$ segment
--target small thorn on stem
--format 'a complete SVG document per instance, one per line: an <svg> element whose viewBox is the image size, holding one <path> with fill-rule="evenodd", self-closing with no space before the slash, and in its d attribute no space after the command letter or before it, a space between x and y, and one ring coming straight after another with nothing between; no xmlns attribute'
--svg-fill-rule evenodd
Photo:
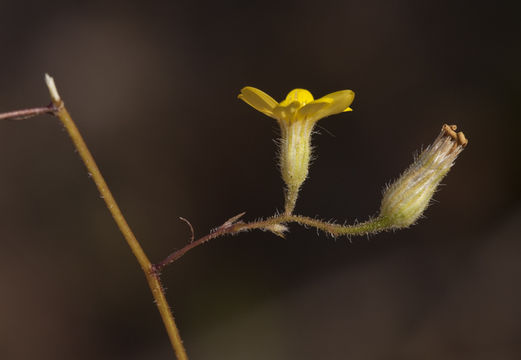
<svg viewBox="0 0 521 360"><path fill-rule="evenodd" d="M186 218L180 217L179 218L179 219L186 223L189 227L191 232L191 236L190 243L192 243L193 242L195 238L194 229L192 225Z"/></svg>
<svg viewBox="0 0 521 360"><path fill-rule="evenodd" d="M220 227L221 228L225 228L229 227L233 225L242 217L247 213L245 212L243 212L225 221Z"/></svg>

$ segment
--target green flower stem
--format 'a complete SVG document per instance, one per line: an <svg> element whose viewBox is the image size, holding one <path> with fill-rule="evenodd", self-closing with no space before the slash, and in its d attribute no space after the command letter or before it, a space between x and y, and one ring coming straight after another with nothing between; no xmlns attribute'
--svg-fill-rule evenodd
<svg viewBox="0 0 521 360"><path fill-rule="evenodd" d="M313 227L318 229L334 237L342 236L375 234L382 231L390 229L390 226L388 222L385 218L379 217L360 223L352 225L342 225L330 223L300 215L293 215L288 218L289 222L294 222L304 226Z"/></svg>
<svg viewBox="0 0 521 360"><path fill-rule="evenodd" d="M299 190L299 186L290 186L286 189L285 198L285 210L284 214L287 215L291 215L293 212L296 205L296 202L298 198Z"/></svg>

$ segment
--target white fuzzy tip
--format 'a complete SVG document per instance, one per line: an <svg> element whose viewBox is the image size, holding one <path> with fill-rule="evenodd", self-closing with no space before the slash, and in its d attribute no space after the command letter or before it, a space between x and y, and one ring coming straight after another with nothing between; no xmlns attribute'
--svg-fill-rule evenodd
<svg viewBox="0 0 521 360"><path fill-rule="evenodd" d="M56 103L61 101L61 99L57 90L54 80L50 75L46 73L45 76L45 81L47 86L49 90L50 95L53 102Z"/></svg>

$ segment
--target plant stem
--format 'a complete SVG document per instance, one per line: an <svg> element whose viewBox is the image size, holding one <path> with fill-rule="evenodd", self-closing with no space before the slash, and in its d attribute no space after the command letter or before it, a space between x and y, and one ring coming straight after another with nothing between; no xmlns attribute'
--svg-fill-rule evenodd
<svg viewBox="0 0 521 360"><path fill-rule="evenodd" d="M149 286L152 293L176 355L178 360L187 360L188 358L185 350L178 330L166 299L165 294L161 285L159 274L151 263L126 221L85 142L58 94L53 79L46 75L47 83L55 109L54 113L60 120L66 129L88 171L96 185L100 193L120 230L144 272Z"/></svg>
<svg viewBox="0 0 521 360"><path fill-rule="evenodd" d="M361 223L359 223L352 225L342 225L330 223L300 215L293 215L288 217L289 222L295 222L301 225L314 227L325 232L334 237L341 236L360 235L375 234L382 231L392 228L386 218L380 217L380 216Z"/></svg>
<svg viewBox="0 0 521 360"><path fill-rule="evenodd" d="M0 120L4 120L6 119L13 120L20 120L25 119L42 114L53 114L55 111L54 105L50 104L49 106L45 107L33 108L14 111L4 113L0 114Z"/></svg>
<svg viewBox="0 0 521 360"><path fill-rule="evenodd" d="M288 223L297 223L304 226L310 226L323 231L334 237L344 235L360 235L380 232L392 227L385 217L378 217L359 224L345 226L330 223L304 216L292 214L298 195L298 187L287 189L286 196L285 213L267 219L246 223L237 220L244 215L244 212L228 220L212 232L194 241L193 236L193 228L187 220L182 218L190 227L192 234L192 241L181 249L172 253L159 263L155 265L151 263L129 226L107 185L94 159L59 95L53 79L46 74L46 82L53 102L47 107L27 109L0 114L0 119L22 119L46 113L51 113L58 117L66 129L73 143L120 230L145 274L146 279L154 298L178 360L188 360L181 338L172 313L166 299L164 291L160 281L160 273L163 268L175 261L194 248L212 239L227 235L255 229L271 231L280 236L287 230L284 225Z"/></svg>
<svg viewBox="0 0 521 360"><path fill-rule="evenodd" d="M298 223L299 225L313 227L323 231L334 237L339 236L343 236L373 234L392 228L387 220L381 217L376 217L365 222L352 225L342 225L334 224L308 217L299 215L282 214L274 216L265 220L261 220L247 223L242 222L232 223L227 222L208 234L186 245L182 248L172 253L163 260L154 266L160 272L163 268L179 259L189 251L213 239L226 235L233 235L245 231L257 229L270 230L270 226L292 223Z"/></svg>
<svg viewBox="0 0 521 360"><path fill-rule="evenodd" d="M285 191L285 210L284 214L287 215L291 215L293 212L295 208L299 192L299 186L289 186Z"/></svg>

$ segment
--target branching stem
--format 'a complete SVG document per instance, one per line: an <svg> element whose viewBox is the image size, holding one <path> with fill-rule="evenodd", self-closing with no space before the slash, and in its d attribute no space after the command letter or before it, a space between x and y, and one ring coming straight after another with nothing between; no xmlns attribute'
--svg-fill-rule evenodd
<svg viewBox="0 0 521 360"><path fill-rule="evenodd" d="M188 360L178 329L175 323L173 315L167 302L163 288L160 281L160 275L148 258L129 226L124 217L87 146L71 117L59 95L53 80L50 76L46 75L46 81L48 86L52 101L50 105L46 107L27 109L0 114L0 120L5 119L12 119L16 120L23 119L46 113L54 114L62 122L87 169L98 189L107 207L136 258L144 273L148 284L152 293L175 353L178 360Z"/></svg>
<svg viewBox="0 0 521 360"><path fill-rule="evenodd" d="M298 188L288 189L285 212L266 219L247 223L239 220L245 213L242 213L230 219L210 233L194 241L192 225L185 219L180 218L188 224L192 233L192 238L190 243L169 255L162 261L155 265L151 263L129 226L107 185L94 159L59 95L53 79L47 75L46 80L52 100L50 106L14 111L0 114L0 120L7 119L19 120L42 114L52 114L59 118L67 131L72 141L115 221L142 269L154 298L178 360L187 360L188 358L172 313L166 299L160 279L161 271L167 266L180 258L189 251L213 239L227 235L232 235L242 232L257 229L269 231L281 236L286 229L285 224L296 223L303 226L316 228L332 236L372 234L392 228L392 224L384 217L377 217L362 223L347 226L331 223L300 215L292 215L298 193Z"/></svg>
<svg viewBox="0 0 521 360"><path fill-rule="evenodd" d="M365 222L352 225L340 225L300 215L289 215L284 214L274 216L265 220L261 220L247 223L242 222L230 223L227 222L208 234L196 240L191 242L182 248L172 253L163 260L154 266L159 273L163 268L179 259L189 251L213 239L226 235L233 235L242 232L256 229L269 230L271 226L278 225L284 225L290 223L297 223L303 226L316 228L334 237L341 236L358 235L373 234L392 228L387 220L382 217L371 219Z"/></svg>

